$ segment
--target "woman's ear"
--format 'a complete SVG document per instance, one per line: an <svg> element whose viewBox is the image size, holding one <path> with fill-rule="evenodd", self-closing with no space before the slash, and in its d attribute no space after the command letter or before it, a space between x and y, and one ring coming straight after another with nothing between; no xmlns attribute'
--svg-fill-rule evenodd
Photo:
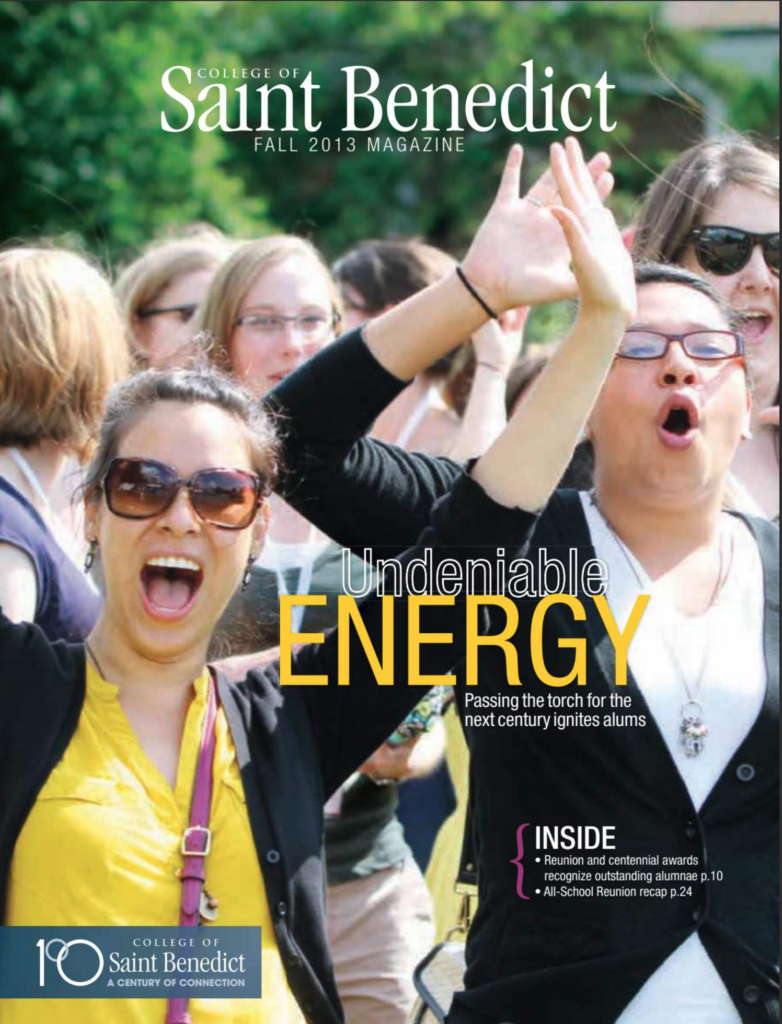
<svg viewBox="0 0 782 1024"><path fill-rule="evenodd" d="M95 501L85 500L84 505L84 517L83 522L85 539L89 544L97 540L99 533L100 507L100 502Z"/></svg>

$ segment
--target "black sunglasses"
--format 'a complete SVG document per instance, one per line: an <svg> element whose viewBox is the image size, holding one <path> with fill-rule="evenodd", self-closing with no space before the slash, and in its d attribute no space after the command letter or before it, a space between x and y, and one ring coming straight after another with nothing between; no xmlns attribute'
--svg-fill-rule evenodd
<svg viewBox="0 0 782 1024"><path fill-rule="evenodd" d="M165 512L174 502L180 489L186 486L193 509L202 521L225 529L240 530L248 528L254 521L263 497L263 487L259 476L249 471L220 468L203 469L187 479L180 478L174 468L155 460L135 458L117 458L111 461L103 482L103 490L109 510L119 517L138 520L152 518Z"/></svg>
<svg viewBox="0 0 782 1024"><path fill-rule="evenodd" d="M749 263L755 246L760 245L767 265L773 274L779 276L779 232L758 234L727 226L710 225L693 229L691 236L696 257L702 269L715 275L726 276L739 272Z"/></svg>

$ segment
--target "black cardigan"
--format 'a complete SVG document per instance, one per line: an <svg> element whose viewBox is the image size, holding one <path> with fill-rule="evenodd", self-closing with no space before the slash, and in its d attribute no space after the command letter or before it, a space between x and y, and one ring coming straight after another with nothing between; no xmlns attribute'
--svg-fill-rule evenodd
<svg viewBox="0 0 782 1024"><path fill-rule="evenodd" d="M584 1024L613 1024L653 972L696 928L745 1024L778 1021L778 873L779 531L761 520L748 521L760 546L765 582L765 648L769 685L756 723L698 813L631 673L625 693L633 698L632 712L647 714L646 728L540 730L468 728L482 900L468 941L466 991L457 996L448 1024L556 1024L577 1019ZM376 362L356 331L317 356L275 389L267 403L286 425L284 496L329 535L360 553L389 554L404 547L461 469L452 461L416 455L362 437L382 409L404 386ZM724 881L693 884L692 894L675 900L551 897L521 901L516 894L516 829L523 824L616 825L617 855L700 856L702 870L724 872ZM613 648L593 602L586 599L587 621L579 624L559 605L549 610L544 635L545 660L553 675L567 675L573 664L573 651L558 649L559 637L580 636L588 641L588 692L605 695L614 691ZM579 548L579 563L595 556L577 492L556 493L537 525L528 554L536 562L538 549ZM517 646L524 692L552 692L537 680L528 651L529 623L536 602L520 601ZM479 693L508 693L504 660L490 649L482 662ZM525 886L528 893L545 884L533 859L528 828ZM483 536L493 540L491 523L487 520ZM498 632L505 621L502 615L490 630ZM456 691L463 712L464 690Z"/></svg>
<svg viewBox="0 0 782 1024"><path fill-rule="evenodd" d="M329 687L279 687L277 670L253 671L238 685L219 677L219 691L236 749L253 834L274 923L276 937L291 989L311 1024L341 1024L343 1019L327 945L324 910L323 807L326 799L375 750L420 699L420 688L404 686L378 687L352 630L350 686L337 686L337 635L332 632L324 644L303 649L295 658L294 673L329 675ZM85 696L85 658L83 646L49 642L37 626L12 624L0 613L0 908L5 907L9 870L16 841L37 795L74 735ZM499 543L522 544L535 520L529 514L496 506L469 477L463 477L438 507L420 541L434 550L434 558L468 556L487 516L493 521ZM422 673L445 674L464 654L463 607L459 601L452 607L423 609L420 626L427 631L454 633L453 645L431 644L420 647ZM396 602L394 652L396 665L407 663L407 601ZM362 606L362 617L373 645L381 651L382 621L380 601L369 598Z"/></svg>

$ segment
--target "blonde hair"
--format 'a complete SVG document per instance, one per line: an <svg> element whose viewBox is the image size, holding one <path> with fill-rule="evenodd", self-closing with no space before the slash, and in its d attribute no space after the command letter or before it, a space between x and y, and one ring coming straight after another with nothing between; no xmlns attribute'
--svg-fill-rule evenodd
<svg viewBox="0 0 782 1024"><path fill-rule="evenodd" d="M300 258L311 262L327 283L334 315L341 318L342 304L338 289L327 265L316 248L308 240L292 235L276 235L245 243L239 246L217 272L197 316L196 329L214 342L226 366L230 366L230 341L241 306L250 288L260 275L290 258Z"/></svg>
<svg viewBox="0 0 782 1024"><path fill-rule="evenodd" d="M126 336L110 284L100 271L76 253L56 248L14 248L0 253L0 446L31 447L45 440L56 441L83 455L102 417L104 403L111 388L129 372L129 355Z"/></svg>
<svg viewBox="0 0 782 1024"><path fill-rule="evenodd" d="M148 306L177 279L185 275L205 270L215 269L229 257L235 246L221 231L209 225L196 225L191 231L178 237L171 237L151 242L139 257L123 269L116 282L115 289L122 313L132 335L134 328L134 317Z"/></svg>

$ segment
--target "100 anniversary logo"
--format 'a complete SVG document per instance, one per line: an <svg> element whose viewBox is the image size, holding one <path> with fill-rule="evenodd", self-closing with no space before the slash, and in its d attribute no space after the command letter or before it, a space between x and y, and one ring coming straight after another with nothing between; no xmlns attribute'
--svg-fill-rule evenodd
<svg viewBox="0 0 782 1024"><path fill-rule="evenodd" d="M1 927L0 932L0 998L124 998L132 990L135 997L181 998L199 995L261 998L261 929L257 927L224 927L218 929L140 928L63 928Z"/></svg>

